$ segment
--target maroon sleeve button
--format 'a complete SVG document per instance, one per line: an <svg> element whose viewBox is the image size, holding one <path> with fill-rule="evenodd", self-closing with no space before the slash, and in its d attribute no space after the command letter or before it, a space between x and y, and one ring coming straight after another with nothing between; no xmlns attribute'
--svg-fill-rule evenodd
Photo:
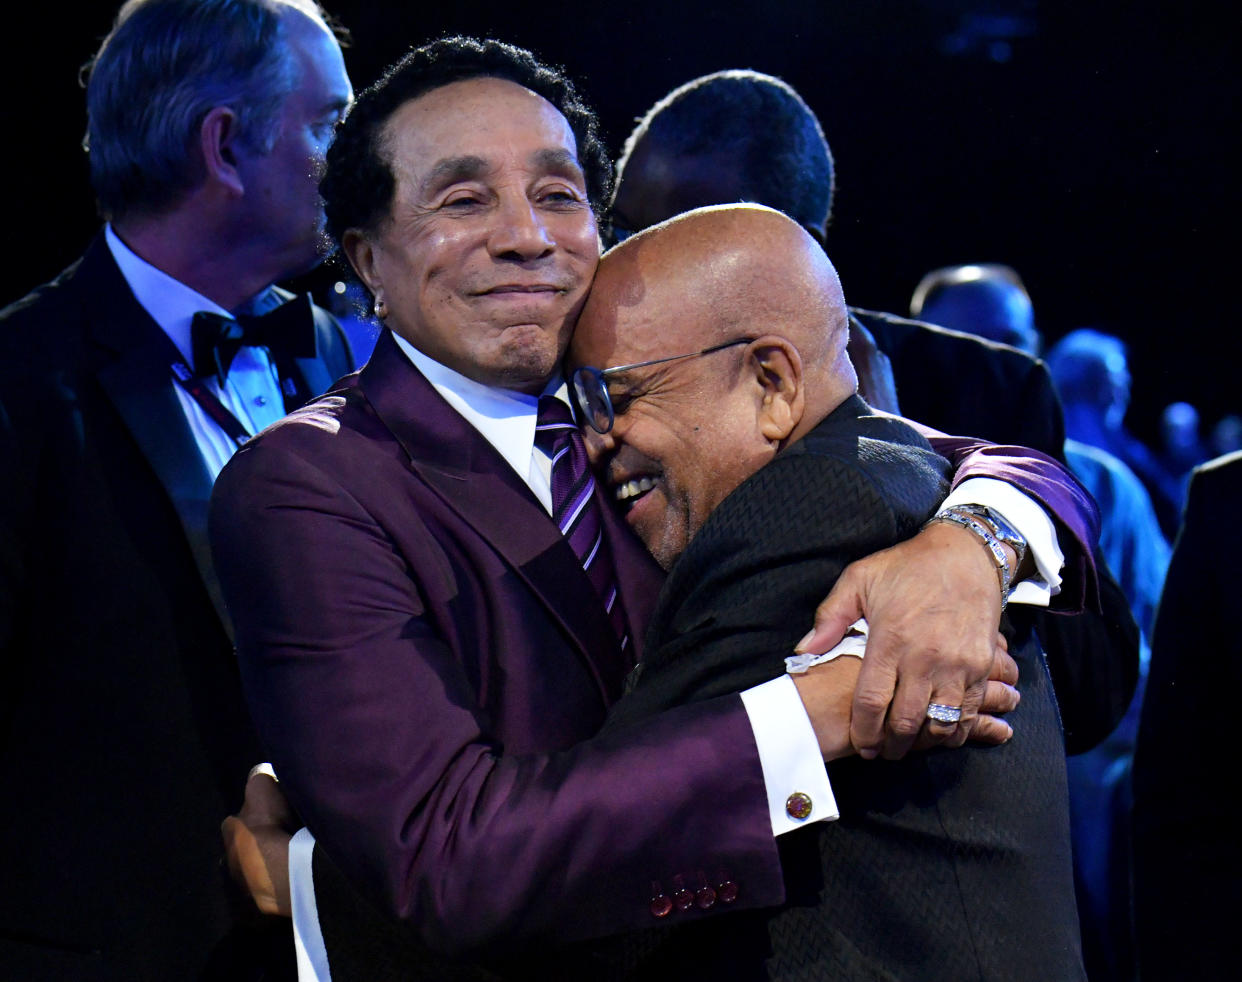
<svg viewBox="0 0 1242 982"><path fill-rule="evenodd" d="M695 905L702 910L707 910L711 908L715 905L717 898L717 892L710 886L704 886L697 891L695 895Z"/></svg>
<svg viewBox="0 0 1242 982"><path fill-rule="evenodd" d="M662 886L658 881L652 881L651 887L652 895L649 906L652 916L658 919L666 917L672 911L672 901L663 893Z"/></svg>
<svg viewBox="0 0 1242 982"><path fill-rule="evenodd" d="M694 893L685 887L681 875L674 878L675 891L673 894L673 903L678 911L687 911L694 903Z"/></svg>
<svg viewBox="0 0 1242 982"><path fill-rule="evenodd" d="M789 817L798 820L804 820L811 814L813 806L810 796L802 792L794 792L786 799L786 811Z"/></svg>
<svg viewBox="0 0 1242 982"><path fill-rule="evenodd" d="M726 880L717 885L716 890L717 897L722 904L731 904L738 898L739 892L739 887L733 880Z"/></svg>

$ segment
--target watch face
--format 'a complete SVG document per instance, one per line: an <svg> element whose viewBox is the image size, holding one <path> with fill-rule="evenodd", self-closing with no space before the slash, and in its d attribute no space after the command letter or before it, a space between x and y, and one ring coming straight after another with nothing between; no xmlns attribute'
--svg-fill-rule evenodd
<svg viewBox="0 0 1242 982"><path fill-rule="evenodd" d="M988 506L981 506L976 513L992 524L998 538L1010 545L1018 551L1022 551L1026 546L1025 538L1002 516Z"/></svg>
<svg viewBox="0 0 1242 982"><path fill-rule="evenodd" d="M998 536L1004 541L1008 542L1016 548L1024 549L1026 546L1025 538L1015 529L1002 520L997 521Z"/></svg>

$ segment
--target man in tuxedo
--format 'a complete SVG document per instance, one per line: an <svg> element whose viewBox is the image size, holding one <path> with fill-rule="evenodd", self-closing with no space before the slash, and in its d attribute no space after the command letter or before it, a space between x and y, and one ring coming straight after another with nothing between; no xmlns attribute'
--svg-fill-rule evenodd
<svg viewBox="0 0 1242 982"><path fill-rule="evenodd" d="M815 735L821 674L676 710L620 736L592 739L637 658L661 573L605 505L582 466L568 482L558 475L583 454L565 404L559 364L598 260L595 212L607 194L609 166L591 114L565 79L509 45L454 37L412 51L361 97L336 136L323 183L329 226L370 291L386 329L361 374L252 441L224 470L212 499L212 543L233 618L248 697L288 798L319 840L311 852L317 898L308 898L295 881L308 838L295 837L293 904L327 935L327 951L308 951L310 968L341 978L409 977L411 964L389 961L367 919L372 905L411 927L419 953L397 952L428 972L459 979L468 970L429 951L504 959L510 953L717 911L778 903L784 892L774 835L835 814ZM890 564L951 569L954 624L940 627L990 663L999 607L997 573L969 532L947 527L929 530L916 550L890 557ZM916 732L932 700L955 707L980 696L963 662L904 674L898 700L917 703ZM1074 543L1089 537L1076 491L1058 484L1040 464L1031 489L1071 526ZM710 870L711 890L685 904L651 888L698 867ZM928 595L925 577L912 590L875 587L869 599L917 614ZM1061 599L1080 603L1092 574L1081 553L1067 562ZM366 899L354 905L321 888L343 870ZM1012 473L985 452L972 473ZM935 735L956 741L967 733L950 723ZM903 731L893 752L900 753L916 734ZM916 643L902 657L927 657Z"/></svg>
<svg viewBox="0 0 1242 982"><path fill-rule="evenodd" d="M0 314L0 643L6 678L0 697L0 781L7 790L0 826L0 977L28 979L244 979L264 964L249 945L267 942L220 869L219 822L235 805L247 768L260 758L240 690L230 635L206 540L206 508L213 479L238 444L350 370L349 354L338 325L325 313L271 284L315 265L323 217L315 180L332 128L352 97L337 39L310 0L139 0L126 4L88 70L90 175L106 224L77 263Z"/></svg>
<svg viewBox="0 0 1242 982"><path fill-rule="evenodd" d="M855 393L855 374L846 351L848 317L837 276L820 247L792 219L759 206L722 206L693 211L635 236L604 256L567 359L592 464L623 506L625 519L668 571L628 693L613 708L603 734L639 727L657 713L715 698L786 673L785 657L819 600L819 583L832 582L850 562L906 539L935 514L947 489L944 462L904 420L876 415ZM1021 673L1022 704L1010 715L1017 737L1004 746L912 755L900 761L865 761L851 756L848 703L861 663L840 654L825 669L841 676L837 725L821 742L842 818L781 839L787 894L784 906L631 940L620 955L628 979L676 979L690 972L733 978L1084 979L1071 874L1064 752L1052 685L1028 623L1018 633L1005 624ZM985 540L993 535L986 514L950 507L943 521L966 519Z"/></svg>
<svg viewBox="0 0 1242 982"><path fill-rule="evenodd" d="M694 207L743 201L767 205L788 214L822 244L828 234L835 188L835 161L816 115L794 89L778 78L750 70L728 70L699 77L675 89L650 108L629 136L619 162L611 213L611 235L617 240ZM1007 345L888 314L851 307L851 355L860 374L860 393L873 405L949 432L1031 447L1062 461L1066 426L1047 367L1036 358ZM1060 697L1068 749L1075 754L1098 744L1123 717L1138 682L1139 634L1123 594L1098 558L1102 613L1079 618L1036 615Z"/></svg>

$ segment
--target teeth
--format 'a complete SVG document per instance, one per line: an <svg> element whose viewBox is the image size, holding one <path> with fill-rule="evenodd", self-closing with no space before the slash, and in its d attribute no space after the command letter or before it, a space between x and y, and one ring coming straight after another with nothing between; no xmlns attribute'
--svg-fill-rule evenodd
<svg viewBox="0 0 1242 982"><path fill-rule="evenodd" d="M655 480L649 477L640 477L626 482L615 489L615 497L617 501L625 501L631 498L639 496L655 487Z"/></svg>

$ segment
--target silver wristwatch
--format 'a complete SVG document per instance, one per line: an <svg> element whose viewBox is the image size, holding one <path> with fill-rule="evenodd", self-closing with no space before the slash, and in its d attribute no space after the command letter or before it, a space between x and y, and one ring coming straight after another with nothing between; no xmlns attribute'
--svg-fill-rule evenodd
<svg viewBox="0 0 1242 982"><path fill-rule="evenodd" d="M1005 519L1003 515L988 506L971 504L955 506L977 517L986 523L999 541L1013 548L1017 556L1014 572L1021 566L1025 557L1028 547L1025 537Z"/></svg>

